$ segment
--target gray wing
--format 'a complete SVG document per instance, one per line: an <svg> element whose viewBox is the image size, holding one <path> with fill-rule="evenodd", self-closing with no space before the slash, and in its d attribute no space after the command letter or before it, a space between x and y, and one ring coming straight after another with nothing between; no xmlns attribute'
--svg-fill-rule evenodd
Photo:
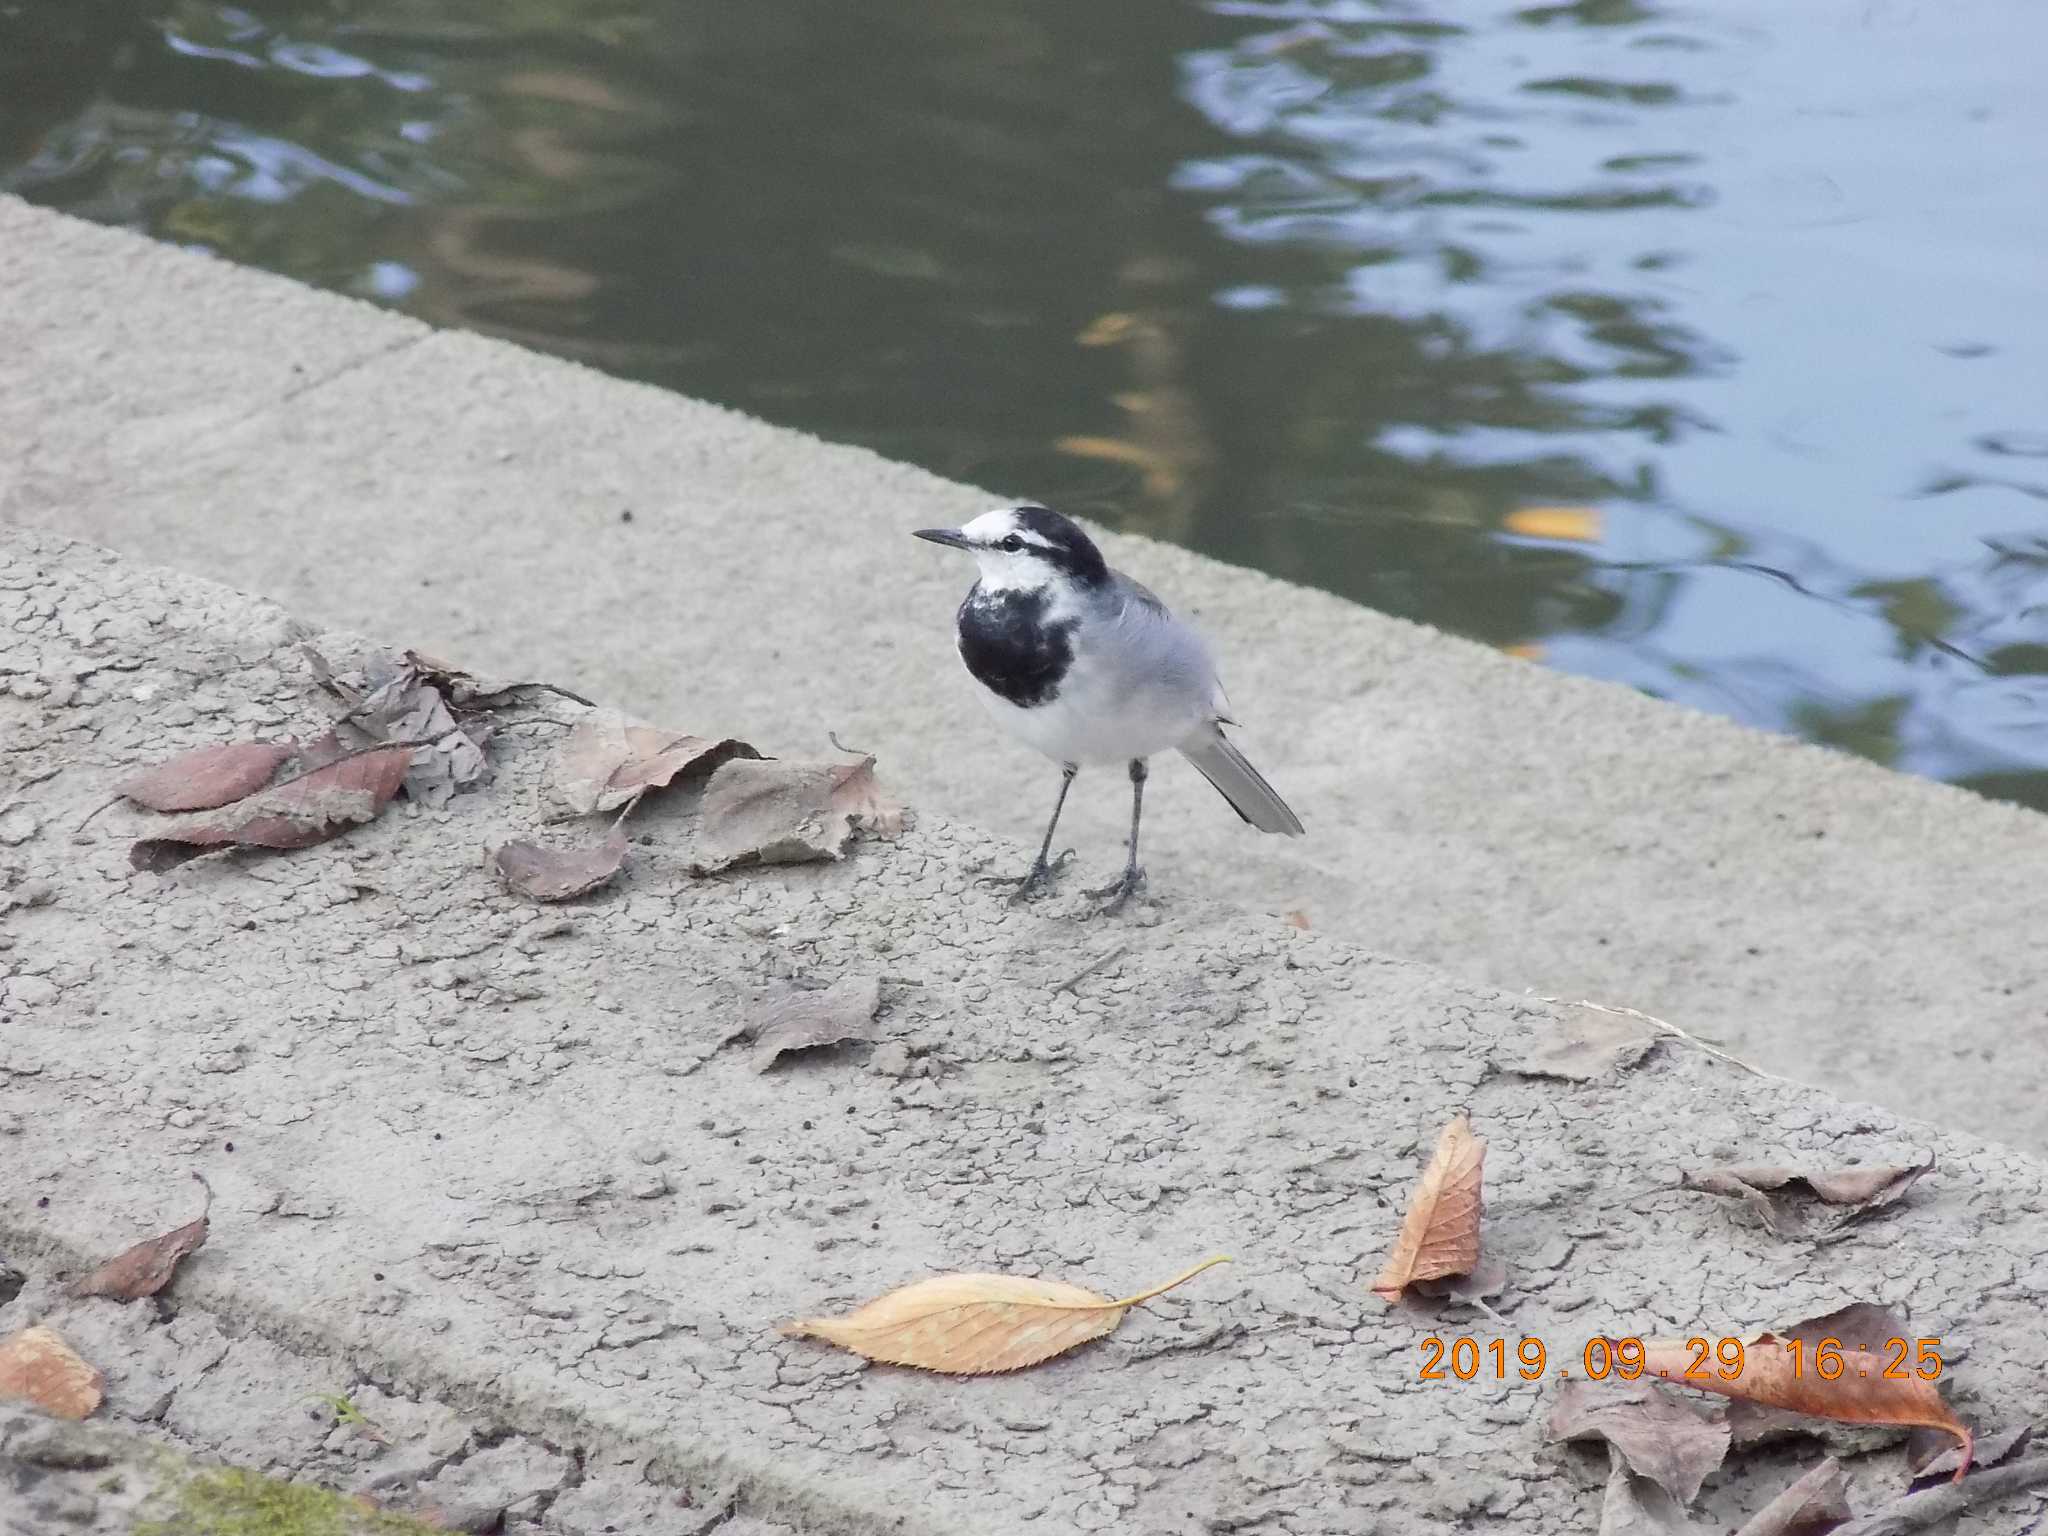
<svg viewBox="0 0 2048 1536"><path fill-rule="evenodd" d="M1208 646L1197 631L1174 616L1160 598L1142 584L1120 572L1112 571L1112 622L1118 637L1118 649L1132 667L1153 679L1169 681L1184 687L1212 717L1229 724L1228 705Z"/></svg>

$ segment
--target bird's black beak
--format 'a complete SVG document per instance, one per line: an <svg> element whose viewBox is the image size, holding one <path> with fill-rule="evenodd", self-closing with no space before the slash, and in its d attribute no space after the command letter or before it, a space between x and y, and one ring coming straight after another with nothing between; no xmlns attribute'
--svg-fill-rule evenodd
<svg viewBox="0 0 2048 1536"><path fill-rule="evenodd" d="M967 549L972 547L969 541L959 530L943 528L914 530L914 537L957 548Z"/></svg>

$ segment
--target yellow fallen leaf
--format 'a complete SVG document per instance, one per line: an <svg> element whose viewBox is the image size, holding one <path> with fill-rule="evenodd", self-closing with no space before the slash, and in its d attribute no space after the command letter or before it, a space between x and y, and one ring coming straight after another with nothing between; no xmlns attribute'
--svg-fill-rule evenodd
<svg viewBox="0 0 2048 1536"><path fill-rule="evenodd" d="M1461 1113L1446 1126L1406 1212L1396 1244L1372 1289L1390 1303L1396 1302L1411 1283L1469 1273L1479 1263L1481 1198L1485 1142L1472 1134L1468 1117Z"/></svg>
<svg viewBox="0 0 2048 1536"><path fill-rule="evenodd" d="M1135 444L1112 438L1083 435L1066 435L1055 440L1054 449L1065 455L1122 464L1141 471L1143 484L1147 494L1159 497L1171 496L1180 490L1182 482L1178 469L1167 459Z"/></svg>
<svg viewBox="0 0 2048 1536"><path fill-rule="evenodd" d="M1596 507L1536 506L1520 508L1508 513L1502 524L1506 531L1526 537L1567 542L1594 543L1601 539L1601 514Z"/></svg>
<svg viewBox="0 0 2048 1536"><path fill-rule="evenodd" d="M1093 347L1113 344L1125 339L1137 326L1138 322L1133 315L1123 312L1107 312L1089 323L1075 338L1078 345Z"/></svg>
<svg viewBox="0 0 2048 1536"><path fill-rule="evenodd" d="M1062 1281L980 1273L939 1275L886 1293L843 1316L797 1320L781 1326L784 1336L820 1338L872 1360L964 1375L1006 1372L1038 1363L1114 1331L1129 1308L1174 1288L1229 1258L1217 1255L1165 1283L1129 1297L1114 1300Z"/></svg>
<svg viewBox="0 0 2048 1536"><path fill-rule="evenodd" d="M100 1404L104 1383L103 1374L79 1357L55 1331L41 1325L23 1329L0 1341L0 1398L26 1399L53 1416L74 1420L88 1417Z"/></svg>
<svg viewBox="0 0 2048 1536"><path fill-rule="evenodd" d="M1503 654L1516 659L1533 662L1541 662L1545 653L1545 646L1540 640L1512 644L1502 647Z"/></svg>

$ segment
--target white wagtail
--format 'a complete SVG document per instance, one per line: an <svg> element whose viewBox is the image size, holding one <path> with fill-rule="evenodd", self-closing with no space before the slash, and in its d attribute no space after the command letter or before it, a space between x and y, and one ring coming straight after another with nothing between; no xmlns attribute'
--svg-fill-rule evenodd
<svg viewBox="0 0 2048 1536"><path fill-rule="evenodd" d="M958 529L919 529L915 536L972 552L980 576L957 612L957 648L991 713L1007 731L1060 765L1063 781L1038 856L1010 899L1027 899L1045 888L1056 865L1048 862L1054 834L1069 787L1082 764L1126 763L1134 797L1128 859L1121 879L1088 894L1111 897L1103 911L1118 910L1144 880L1138 861L1140 815L1149 755L1177 748L1249 824L1264 832L1300 836L1303 825L1283 800L1222 733L1228 707L1206 643L1142 585L1110 567L1084 531L1066 517L1038 505L986 512Z"/></svg>

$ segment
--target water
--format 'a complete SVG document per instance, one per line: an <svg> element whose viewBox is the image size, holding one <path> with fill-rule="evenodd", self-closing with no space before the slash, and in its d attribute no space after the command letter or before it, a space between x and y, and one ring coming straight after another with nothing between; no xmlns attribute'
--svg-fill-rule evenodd
<svg viewBox="0 0 2048 1536"><path fill-rule="evenodd" d="M0 0L0 185L42 202L566 355L1250 564L1584 673L2048 807L2048 261L2048 7L2017 0L1402 5L1141 0L759 0L699 7L603 0L333 0L234 7L203 0Z"/></svg>

